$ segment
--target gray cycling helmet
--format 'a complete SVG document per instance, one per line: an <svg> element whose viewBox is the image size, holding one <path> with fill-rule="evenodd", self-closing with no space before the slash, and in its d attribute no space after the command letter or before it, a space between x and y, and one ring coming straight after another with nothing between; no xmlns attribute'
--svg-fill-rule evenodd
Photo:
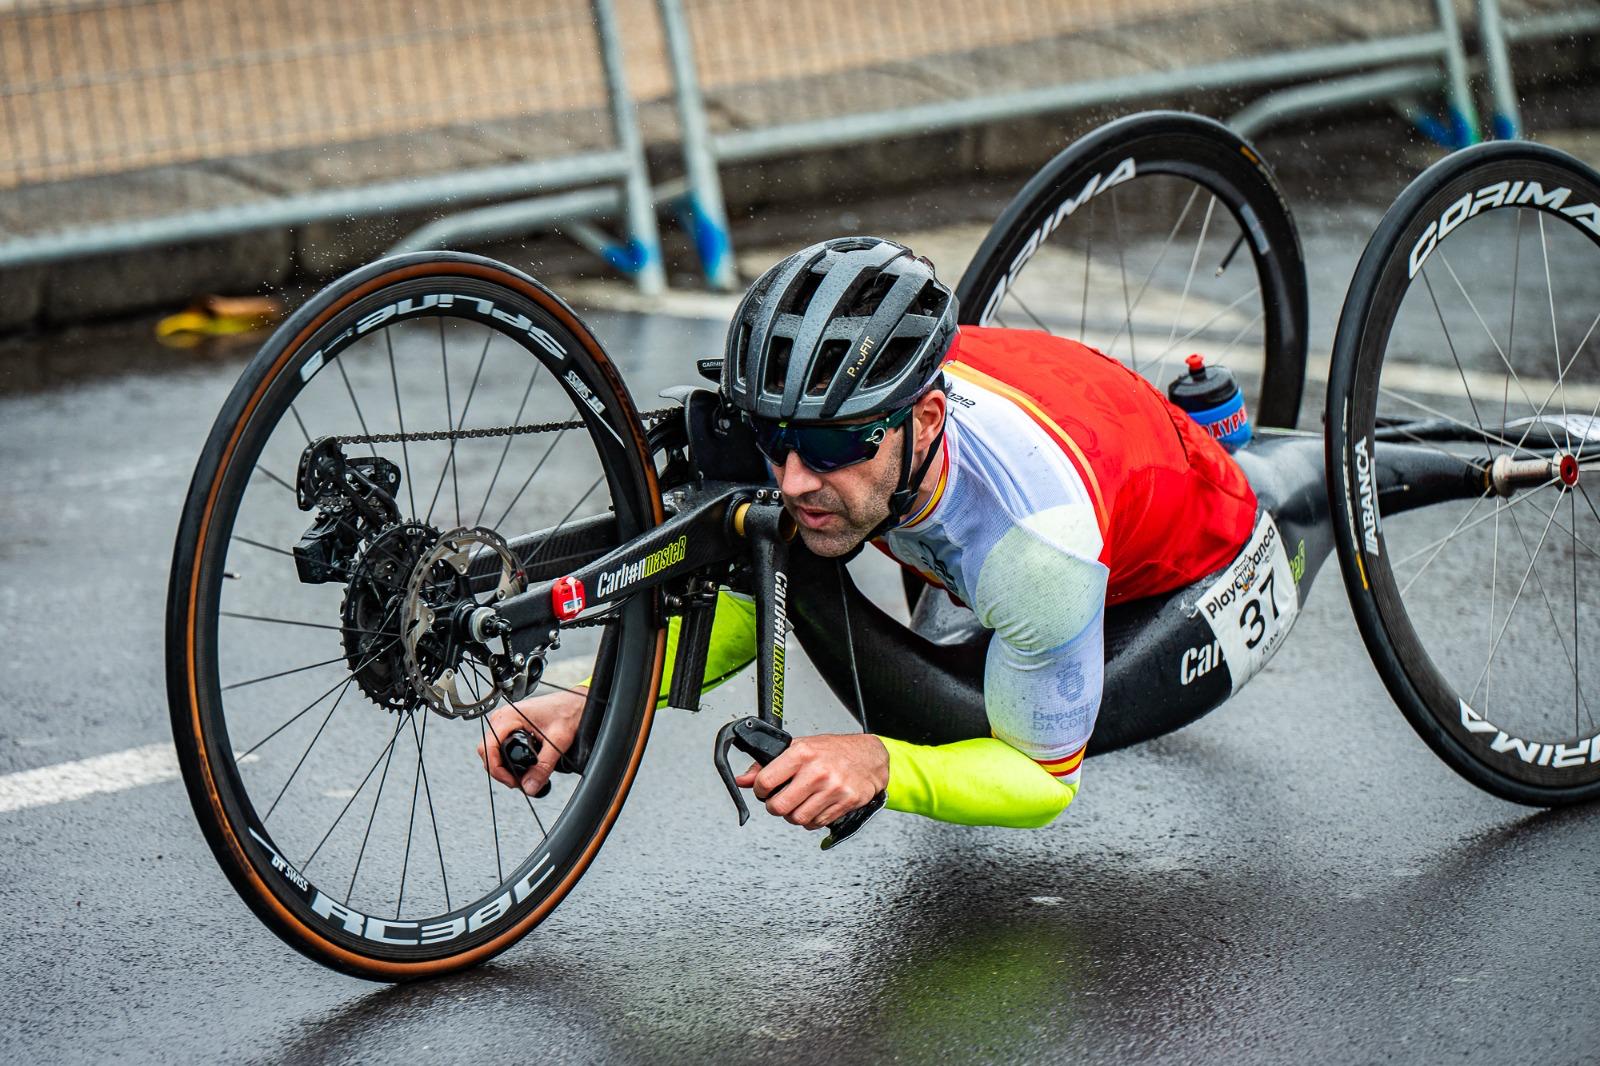
<svg viewBox="0 0 1600 1066"><path fill-rule="evenodd" d="M756 279L730 323L722 371L722 394L736 408L761 417L798 421L838 420L884 413L909 405L934 381L956 331L956 301L952 292L936 279L932 265L900 244L873 236L829 239L791 255Z"/></svg>

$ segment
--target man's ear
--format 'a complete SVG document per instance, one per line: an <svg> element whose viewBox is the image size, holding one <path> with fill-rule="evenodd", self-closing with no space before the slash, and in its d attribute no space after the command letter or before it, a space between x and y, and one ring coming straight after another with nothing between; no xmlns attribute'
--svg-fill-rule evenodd
<svg viewBox="0 0 1600 1066"><path fill-rule="evenodd" d="M920 452L930 446L935 436L942 425L947 413L948 401L946 394L942 389L934 389L917 401L913 413L913 420L916 426L916 438L914 447Z"/></svg>

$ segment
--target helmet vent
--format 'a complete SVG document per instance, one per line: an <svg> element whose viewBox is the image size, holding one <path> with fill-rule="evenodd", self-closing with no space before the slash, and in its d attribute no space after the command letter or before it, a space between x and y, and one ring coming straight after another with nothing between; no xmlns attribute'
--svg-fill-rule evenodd
<svg viewBox="0 0 1600 1066"><path fill-rule="evenodd" d="M940 292L939 287L932 283L928 283L923 286L909 308L908 313L933 317L941 315L945 307L946 297Z"/></svg>
<svg viewBox="0 0 1600 1066"><path fill-rule="evenodd" d="M897 279L888 273L881 273L860 289L846 304L841 314L846 317L869 317L877 311L893 287Z"/></svg>
<svg viewBox="0 0 1600 1066"><path fill-rule="evenodd" d="M726 366L731 361L733 372L733 379L743 382L745 374L744 369L748 358L747 353L751 332L750 327L747 321L741 321L737 327L736 340L730 351L732 358L724 361Z"/></svg>
<svg viewBox="0 0 1600 1066"><path fill-rule="evenodd" d="M819 351L818 358L806 391L806 395L819 396L825 393L844 361L851 348L849 340L837 339L824 342Z"/></svg>
<svg viewBox="0 0 1600 1066"><path fill-rule="evenodd" d="M824 279L827 270L821 268L820 263L805 270L796 280L785 295L783 305L779 308L780 312L803 316Z"/></svg>
<svg viewBox="0 0 1600 1066"><path fill-rule="evenodd" d="M766 372L762 386L764 392L783 394L794 339L788 337L776 336L771 338L765 365Z"/></svg>
<svg viewBox="0 0 1600 1066"><path fill-rule="evenodd" d="M890 381L903 372L918 352L925 338L899 336L889 340L873 365L862 387L867 390Z"/></svg>

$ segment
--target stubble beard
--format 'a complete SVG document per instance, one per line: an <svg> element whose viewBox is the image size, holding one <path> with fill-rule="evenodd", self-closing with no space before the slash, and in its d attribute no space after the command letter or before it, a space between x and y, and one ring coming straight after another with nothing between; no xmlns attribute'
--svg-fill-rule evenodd
<svg viewBox="0 0 1600 1066"><path fill-rule="evenodd" d="M812 553L823 558L839 557L855 550L888 515L888 500L898 480L897 472L890 468L881 481L870 485L859 503L853 505L840 494L829 487L793 500L785 500L791 506L803 506L833 512L837 517L831 528L823 530L808 529L802 522L799 526L799 533L803 542Z"/></svg>

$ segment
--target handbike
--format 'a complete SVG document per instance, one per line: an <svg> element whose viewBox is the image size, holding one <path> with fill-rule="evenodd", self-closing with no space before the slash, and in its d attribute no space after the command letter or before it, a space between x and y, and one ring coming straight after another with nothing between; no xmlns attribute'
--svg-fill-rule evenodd
<svg viewBox="0 0 1600 1066"><path fill-rule="evenodd" d="M376 262L331 285L287 320L246 370L207 441L179 527L168 607L168 685L179 758L198 819L223 869L252 910L287 943L324 964L374 980L412 979L471 965L504 950L545 918L588 867L625 800L649 735L675 617L673 706L695 707L718 587L756 597L758 714L723 728L715 756L781 745L786 623L848 709L870 708L875 730L928 744L986 734L980 679L986 634L944 597L919 595L910 629L860 594L843 566L790 544L791 526L739 426L708 389L678 389L669 408L639 413L614 362L571 308L529 276L479 257L433 252ZM1376 407L1449 382L1438 363L1396 358L1402 375L1383 382L1386 353L1407 333L1412 292L1449 250L1502 214L1532 217L1544 257L1594 253L1581 205L1600 202L1600 186L1582 165L1529 146L1496 145L1455 156L1418 179L1381 226L1356 278L1330 370L1328 437L1267 429L1238 457L1263 504L1256 532L1234 564L1186 589L1107 609L1106 708L1089 753L1097 755L1182 727L1226 700L1280 647L1324 558L1337 550L1367 646L1407 716L1452 765L1491 791L1536 804L1590 799L1600 782L1581 689L1576 628L1568 656L1576 717L1538 734L1463 681L1452 682L1411 589L1441 555L1494 522L1554 491L1546 535L1565 504L1575 553L1589 427L1578 409L1513 408L1509 372L1492 426L1431 393L1397 417ZM1176 352L1196 347L1239 367L1258 418L1292 425L1305 366L1304 282L1295 230L1268 171L1242 142L1205 120L1159 114L1122 120L1067 149L1008 208L961 283L966 313L988 322L1071 332L1159 378ZM581 729L545 799L497 791L465 752L488 737L486 713L509 698L587 683ZM1487 655L1497 696L1526 690L1530 648L1497 662L1498 639ZM1451 333L1449 370L1470 385L1488 373ZM1424 566L1396 577L1398 540L1422 537ZM1406 518L1466 512L1442 542ZM1564 399L1588 334L1551 379ZM1593 270L1549 273L1552 308L1560 279L1592 285ZM1543 641L1532 682L1562 673ZM1568 248L1545 239L1546 222L1580 238ZM1504 179L1499 202L1472 211L1484 188ZM1070 299L1046 298L1064 278L1075 281Z"/></svg>

